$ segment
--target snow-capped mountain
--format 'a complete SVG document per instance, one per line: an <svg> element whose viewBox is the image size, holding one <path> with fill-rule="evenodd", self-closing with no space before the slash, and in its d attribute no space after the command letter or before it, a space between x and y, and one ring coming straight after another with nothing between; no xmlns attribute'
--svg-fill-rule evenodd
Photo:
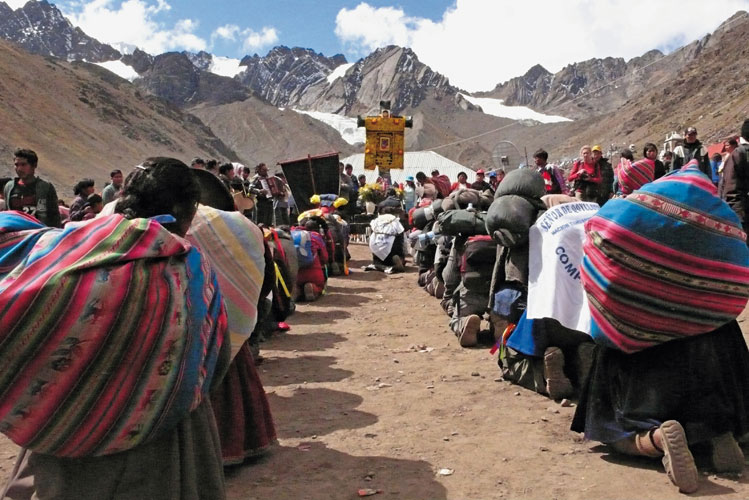
<svg viewBox="0 0 749 500"><path fill-rule="evenodd" d="M15 43L32 53L47 56L52 56L70 61L77 60L85 60L91 62L100 62L120 59L121 55L117 50L88 36L79 28L73 26L54 5L49 4L46 0L28 2L21 8L14 10L5 3L0 1L0 37Z"/></svg>

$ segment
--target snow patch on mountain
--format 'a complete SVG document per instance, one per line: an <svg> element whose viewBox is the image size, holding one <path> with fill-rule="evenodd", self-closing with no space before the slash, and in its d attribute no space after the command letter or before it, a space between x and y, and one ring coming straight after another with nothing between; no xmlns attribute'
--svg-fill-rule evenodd
<svg viewBox="0 0 749 500"><path fill-rule="evenodd" d="M335 82L339 78L344 76L349 68L353 66L356 63L346 63L348 64L343 64L336 67L327 77L327 81L331 84Z"/></svg>
<svg viewBox="0 0 749 500"><path fill-rule="evenodd" d="M93 63L102 67L131 82L138 78L139 74L130 66L126 64L119 60L109 61L97 63Z"/></svg>
<svg viewBox="0 0 749 500"><path fill-rule="evenodd" d="M507 118L515 120L533 120L542 123L554 123L568 121L572 121L571 119L561 116L543 114L524 106L507 106L503 104L505 100L490 98L478 98L463 94L461 94L467 101L474 105L481 107L484 113L499 117Z"/></svg>
<svg viewBox="0 0 749 500"><path fill-rule="evenodd" d="M350 144L365 143L365 129L357 127L357 119L330 113L303 110L299 109L291 108L294 112L307 115L328 125L335 129L339 133L343 140Z"/></svg>
<svg viewBox="0 0 749 500"><path fill-rule="evenodd" d="M111 46L122 54L125 55L132 55L137 48L137 46L135 45L123 42L117 42L109 44Z"/></svg>
<svg viewBox="0 0 749 500"><path fill-rule="evenodd" d="M233 77L245 69L245 67L240 67L240 59L229 58L220 56L212 55L212 61L208 71L212 73L220 76Z"/></svg>

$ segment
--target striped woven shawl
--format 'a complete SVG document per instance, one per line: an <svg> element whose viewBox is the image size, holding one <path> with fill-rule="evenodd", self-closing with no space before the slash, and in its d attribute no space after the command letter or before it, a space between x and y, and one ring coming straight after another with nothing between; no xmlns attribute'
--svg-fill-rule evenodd
<svg viewBox="0 0 749 500"><path fill-rule="evenodd" d="M227 212L200 204L186 238L198 247L216 273L217 279L226 308L233 358L253 331L257 320L257 306L265 268L263 234L261 229L239 212Z"/></svg>
<svg viewBox="0 0 749 500"><path fill-rule="evenodd" d="M622 158L617 168L617 177L622 194L627 195L638 189L644 185L653 181L655 165L654 161L646 158L636 162L632 162L626 158Z"/></svg>
<svg viewBox="0 0 749 500"><path fill-rule="evenodd" d="M0 430L19 445L43 453L67 457L103 455L127 450L174 426L201 402L208 390L226 329L226 315L213 273L198 251L151 219L128 220L117 214L67 226L64 230L43 227L34 219L17 212L1 212L0 217L0 367Z"/></svg>
<svg viewBox="0 0 749 500"><path fill-rule="evenodd" d="M635 352L667 341L710 332L738 316L749 299L749 253L739 219L727 204L717 197L715 188L693 161L679 171L648 184L623 199L610 199L586 225L582 280L590 302L592 318L591 334L597 342L628 352Z"/></svg>

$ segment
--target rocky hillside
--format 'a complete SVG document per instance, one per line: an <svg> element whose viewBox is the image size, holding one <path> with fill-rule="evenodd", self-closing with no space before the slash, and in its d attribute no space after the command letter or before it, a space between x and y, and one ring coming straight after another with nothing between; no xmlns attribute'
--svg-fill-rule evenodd
<svg viewBox="0 0 749 500"><path fill-rule="evenodd" d="M238 161L238 156L195 116L185 113L157 98L146 94L130 83L97 66L86 63L69 63L55 58L32 55L18 47L0 40L0 93L0 157L4 158L0 171L0 176L13 175L11 156L15 147L29 147L40 155L39 175L53 181L64 198L72 198L72 186L80 177L93 177L101 187L111 169L118 168L128 171L145 157L158 155L173 156L187 161L195 155ZM49 91L53 81L54 92Z"/></svg>
<svg viewBox="0 0 749 500"><path fill-rule="evenodd" d="M190 109L191 113L198 117L208 126L250 166L264 161L270 166L279 161L304 157L310 154L319 154L329 152L340 152L342 157L361 151L342 140L337 131L317 120L289 109L281 110L255 97L243 101L219 105L202 105Z"/></svg>
<svg viewBox="0 0 749 500"><path fill-rule="evenodd" d="M252 90L257 96L278 107L285 107L297 105L300 99L312 85L326 83L326 77L337 67L347 62L344 56L340 54L329 58L312 50L297 47L291 48L279 46L272 49L264 58L256 55L244 57L239 65L247 68L235 78Z"/></svg>
<svg viewBox="0 0 749 500"><path fill-rule="evenodd" d="M237 80L227 77L217 75L196 67L185 53L169 52L152 58L144 57L145 53L139 52L132 59L141 77L136 80L135 84L149 93L159 97L174 105L182 107L195 106L201 103L220 104L243 100L250 96L251 92Z"/></svg>
<svg viewBox="0 0 749 500"><path fill-rule="evenodd" d="M429 96L452 98L458 92L457 88L450 85L448 78L434 71L422 63L411 49L394 46L389 46L375 51L367 57L356 62L341 76L331 82L322 81L308 89L296 104L303 109L325 111L353 116L366 113L372 110L377 111L379 100L390 100L394 113L401 113L407 108L415 108Z"/></svg>
<svg viewBox="0 0 749 500"><path fill-rule="evenodd" d="M117 50L88 36L79 28L75 27L64 17L56 6L50 4L45 0L28 2L21 8L14 11L5 3L0 0L0 38L16 43L28 51L39 55L52 56L70 61L77 60L85 60L91 62L99 62L119 59L121 55Z"/></svg>
<svg viewBox="0 0 749 500"><path fill-rule="evenodd" d="M628 101L636 99L656 86L678 79L683 72L689 71L703 52L725 41L722 35L733 27L744 22L747 13L739 12L721 25L716 31L665 56L655 49L628 61L620 58L593 59L568 65L554 75L539 65L534 66L526 74L498 85L492 91L476 95L503 99L507 105L524 105L539 111L562 115L574 118L588 118L592 115L601 115L617 110Z"/></svg>

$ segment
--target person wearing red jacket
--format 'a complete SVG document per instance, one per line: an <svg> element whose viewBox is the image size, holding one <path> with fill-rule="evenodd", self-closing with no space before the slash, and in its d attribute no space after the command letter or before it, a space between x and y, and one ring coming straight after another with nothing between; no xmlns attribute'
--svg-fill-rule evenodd
<svg viewBox="0 0 749 500"><path fill-rule="evenodd" d="M314 301L321 296L325 289L327 278L326 266L329 260L329 256L324 239L319 232L319 225L314 221L308 221L304 227L295 227L294 230L303 230L308 232L310 238L311 248L314 258L310 265L303 267L300 266L297 277L297 283L301 293L297 299L303 299L308 302Z"/></svg>
<svg viewBox="0 0 749 500"><path fill-rule="evenodd" d="M597 198L600 185L602 180L600 168L596 162L594 162L590 145L586 145L581 148L580 152L581 158L575 161L572 169L568 177L568 181L573 183L575 195L579 200L595 202Z"/></svg>

